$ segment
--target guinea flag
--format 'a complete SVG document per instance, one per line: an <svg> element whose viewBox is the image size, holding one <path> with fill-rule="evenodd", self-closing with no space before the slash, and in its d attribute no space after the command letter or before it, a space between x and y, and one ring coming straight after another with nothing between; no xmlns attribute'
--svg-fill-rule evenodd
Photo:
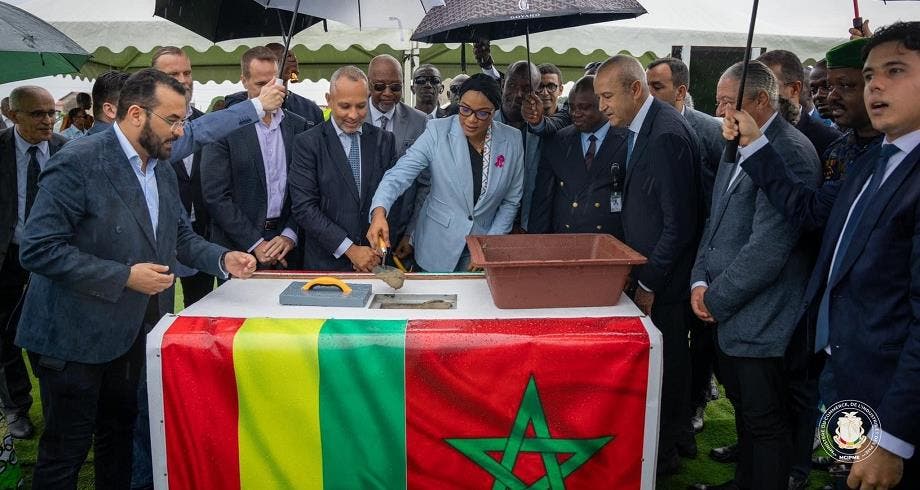
<svg viewBox="0 0 920 490"><path fill-rule="evenodd" d="M162 377L162 433L166 443L159 456L165 458L165 479L171 489L399 489L404 488L471 489L641 488L650 346L646 330L639 318L596 318L504 320L375 321L371 320L249 319L177 317L163 334L159 355Z"/></svg>

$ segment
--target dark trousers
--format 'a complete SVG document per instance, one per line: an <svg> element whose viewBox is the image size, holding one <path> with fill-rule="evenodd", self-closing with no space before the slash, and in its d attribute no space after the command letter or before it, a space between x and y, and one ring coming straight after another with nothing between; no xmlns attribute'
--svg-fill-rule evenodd
<svg viewBox="0 0 920 490"><path fill-rule="evenodd" d="M690 347L691 381L690 391L691 405L693 409L705 406L709 399L711 379L714 372L716 362L715 343L715 326L701 321L691 312L692 317L689 321L690 331Z"/></svg>
<svg viewBox="0 0 920 490"><path fill-rule="evenodd" d="M802 323L794 332L785 356L788 392L788 403L793 444L790 475L800 479L806 479L811 471L814 437L818 420L820 416L819 408L820 400L818 386L824 364L825 357L823 353L813 354L812 344L806 340L807 330Z"/></svg>
<svg viewBox="0 0 920 490"><path fill-rule="evenodd" d="M663 370L658 459L662 460L676 457L677 445L680 441L692 440L692 430L690 424L690 393L689 389L690 369L687 323L689 304L684 302L668 304L660 304L656 302L652 306L651 319L662 334L663 350Z"/></svg>
<svg viewBox="0 0 920 490"><path fill-rule="evenodd" d="M194 275L180 278L183 293L184 307L190 306L202 298L213 290L215 277L200 271Z"/></svg>
<svg viewBox="0 0 920 490"><path fill-rule="evenodd" d="M33 479L34 489L76 489L78 473L90 449L94 444L95 489L128 489L131 477L132 441L137 410L137 384L144 359L145 335L141 329L134 343L126 353L109 362L98 364L67 362L30 352L29 356L38 378L43 405L45 429L41 437Z"/></svg>
<svg viewBox="0 0 920 490"><path fill-rule="evenodd" d="M738 436L738 460L735 470L735 481L741 489L766 490L785 490L788 485L790 451L792 446L788 418L783 358L750 358L729 356L717 345L719 368L726 394L734 408L736 428Z"/></svg>
<svg viewBox="0 0 920 490"><path fill-rule="evenodd" d="M19 259L19 246L10 244L0 272L0 408L7 417L26 415L32 406L31 385L22 353L22 349L14 344L24 291L28 278L28 272L22 268Z"/></svg>

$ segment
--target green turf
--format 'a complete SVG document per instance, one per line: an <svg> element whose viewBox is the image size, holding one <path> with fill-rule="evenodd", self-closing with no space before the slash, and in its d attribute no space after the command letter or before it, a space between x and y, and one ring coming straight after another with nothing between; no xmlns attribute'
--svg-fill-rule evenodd
<svg viewBox="0 0 920 490"><path fill-rule="evenodd" d="M733 473L733 466L717 463L708 458L708 453L711 448L725 445L735 440L735 434L732 407L724 397L710 403L706 410L706 424L703 432L698 435L699 456L693 460L683 460L683 468L679 474L671 477L659 479L655 488L662 490L685 490L688 484L700 482L707 483L720 483L731 478ZM36 460L38 441L37 437L30 440L15 440L15 448L26 479L26 488L31 488L31 474ZM30 412L31 417L36 427L36 433L40 434L44 426L41 414L41 406L38 394L38 384L33 376L33 395L35 402ZM81 470L78 490L90 490L94 489L93 480L92 453ZM826 473L812 472L810 489L819 489L830 481ZM177 281L176 288L176 312L183 308L181 286Z"/></svg>

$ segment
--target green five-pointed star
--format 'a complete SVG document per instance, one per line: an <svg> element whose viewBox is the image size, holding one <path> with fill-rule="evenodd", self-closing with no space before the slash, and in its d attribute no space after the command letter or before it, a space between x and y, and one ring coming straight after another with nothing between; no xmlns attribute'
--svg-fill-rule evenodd
<svg viewBox="0 0 920 490"><path fill-rule="evenodd" d="M531 376L513 424L511 432L507 438L445 439L448 443L491 474L495 479L492 490L520 490L565 489L564 479L576 470L615 437L607 436L589 439L569 439L553 438L550 433L534 378ZM546 470L546 475L529 486L513 473L513 468L520 452L540 453ZM529 421L533 424L535 437L524 437ZM487 452L503 452L502 460L498 462L490 456ZM573 454L568 460L560 464L556 454Z"/></svg>

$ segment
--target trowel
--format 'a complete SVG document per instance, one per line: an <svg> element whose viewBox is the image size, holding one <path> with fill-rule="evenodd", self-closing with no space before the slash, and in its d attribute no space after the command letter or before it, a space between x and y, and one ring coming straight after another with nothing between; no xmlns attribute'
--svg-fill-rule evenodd
<svg viewBox="0 0 920 490"><path fill-rule="evenodd" d="M372 269L372 273L378 278L394 289L399 289L404 285L405 277L404 270L398 269L394 267L386 265L386 260L389 252L382 237L378 237L378 243L379 249L383 255L380 265L376 266ZM392 259L397 260L394 255Z"/></svg>

